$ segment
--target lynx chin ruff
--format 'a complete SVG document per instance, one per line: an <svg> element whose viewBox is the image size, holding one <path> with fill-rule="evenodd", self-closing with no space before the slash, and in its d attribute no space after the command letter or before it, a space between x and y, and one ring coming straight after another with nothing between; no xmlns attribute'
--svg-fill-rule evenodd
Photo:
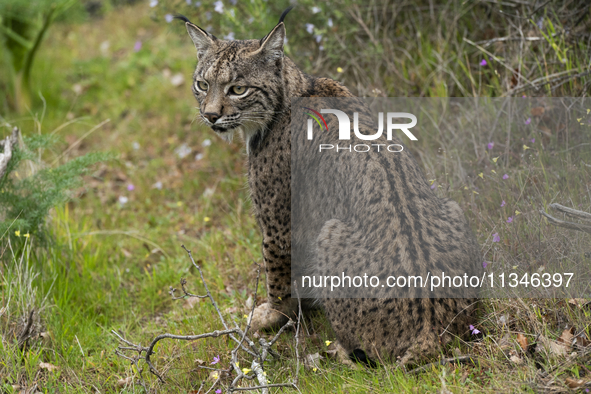
<svg viewBox="0 0 591 394"><path fill-rule="evenodd" d="M285 29L283 20L291 8L282 14L278 24L262 39L228 41L221 40L182 17L197 52L198 64L195 71L192 89L200 107L200 119L224 139L230 142L236 130L242 135L248 155L248 180L255 214L263 236L262 251L266 275L268 301L255 309L253 319L254 329L273 328L285 323L288 316L294 316L298 301L292 297L291 284L291 129L292 116L302 116L301 111L292 111L289 100L294 97L354 97L347 88L334 80L306 75L283 52ZM455 336L466 335L476 300L447 298L385 299L365 299L325 299L320 302L335 332L341 353L361 359L397 360L401 364L437 354L440 346ZM392 253L400 253L399 263L405 266L410 255L414 265L423 266L434 261L440 266L446 267L460 261L477 264L481 261L479 248L459 206L453 201L439 198L431 191L415 159L408 153L393 158L377 160L374 155L359 163L354 173L373 171L378 178L385 173L395 181L388 192L397 198L384 199L376 220L381 221L391 236L388 242L401 246ZM355 263L347 260L356 252L341 249L334 255L326 241L332 237L336 240L345 234L355 236L344 222L327 219L315 241L319 255L342 259L341 263ZM361 211L375 203L367 199L355 202ZM330 212L330 202L319 200L317 210ZM339 130L335 119L329 125L329 130ZM392 271L397 267L383 267Z"/></svg>

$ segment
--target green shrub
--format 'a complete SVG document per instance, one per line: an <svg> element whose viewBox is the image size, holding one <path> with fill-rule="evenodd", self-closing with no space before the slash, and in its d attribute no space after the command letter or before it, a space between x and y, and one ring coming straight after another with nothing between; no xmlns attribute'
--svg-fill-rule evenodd
<svg viewBox="0 0 591 394"><path fill-rule="evenodd" d="M82 185L81 175L85 174L94 163L110 159L111 155L106 153L94 152L76 158L58 166L50 166L42 161L43 151L55 145L58 140L56 136L37 134L22 137L22 144L14 149L5 174L0 179L0 242L5 243L9 240L17 244L23 243L26 238L36 234L41 241L47 240L47 233L44 226L49 212L52 208L64 204L73 197L73 191Z"/></svg>

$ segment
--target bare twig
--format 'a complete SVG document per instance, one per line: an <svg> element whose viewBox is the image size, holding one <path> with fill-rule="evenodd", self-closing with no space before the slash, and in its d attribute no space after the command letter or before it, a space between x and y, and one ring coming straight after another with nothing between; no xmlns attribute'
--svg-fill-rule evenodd
<svg viewBox="0 0 591 394"><path fill-rule="evenodd" d="M200 368L226 373L231 376L235 372L234 378L226 390L230 393L237 391L251 391L260 390L262 394L268 394L270 388L281 387L292 388L298 390L297 383L299 368L299 361L297 367L295 379L289 382L269 384L267 380L264 364L269 355L278 357L277 353L271 349L282 333L295 325L294 321L290 318L286 324L279 330L272 340L268 342L263 338L259 338L259 346L248 336L257 301L252 304L251 312L245 328L241 329L235 321L234 328L230 328L223 316L217 303L211 294L206 282L201 268L195 261L190 250L186 249L183 244L183 248L187 252L192 263L199 272L201 281L206 291L206 295L195 295L187 289L185 278L180 281L183 295L179 296L174 295L177 289L171 287L169 292L173 299L177 300L189 297L208 298L216 310L224 329L195 335L188 335L162 334L155 337L147 347L134 343L126 339L120 334L113 330L112 333L118 338L121 343L115 350L115 354L127 360L136 367L143 389L148 393L148 388L142 375L143 369L138 365L142 362L147 364L150 371L161 383L165 383L164 374L157 370L150 358L154 353L154 349L158 342L165 339L171 339L189 341L226 336L233 340L237 344L231 352L231 361L228 369L218 369L207 367ZM238 355L241 350L253 357L249 370L239 368ZM239 387L238 383L242 380L256 380L259 385L248 387ZM220 373L206 393L210 393L220 384L221 375ZM258 267L254 295L254 301L256 298L260 276L260 267ZM296 335L296 357L300 357L297 349L299 342ZM296 332L299 333L300 316L298 322ZM124 352L130 352L136 355L132 356Z"/></svg>

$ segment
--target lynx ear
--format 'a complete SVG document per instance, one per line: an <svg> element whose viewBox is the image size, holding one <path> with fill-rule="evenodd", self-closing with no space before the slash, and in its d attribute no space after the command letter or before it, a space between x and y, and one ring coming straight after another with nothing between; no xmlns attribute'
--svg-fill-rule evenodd
<svg viewBox="0 0 591 394"><path fill-rule="evenodd" d="M215 36L202 29L196 25L192 23L185 17L181 15L178 15L174 17L181 20L185 22L188 33L192 40L197 50L197 57L200 58L211 46L217 39Z"/></svg>
<svg viewBox="0 0 591 394"><path fill-rule="evenodd" d="M277 25L273 29L273 30L260 40L260 49L256 52L263 53L266 58L273 59L279 58L283 56L283 46L286 34L284 25L283 21L285 16L295 7L291 6L284 11L281 16Z"/></svg>

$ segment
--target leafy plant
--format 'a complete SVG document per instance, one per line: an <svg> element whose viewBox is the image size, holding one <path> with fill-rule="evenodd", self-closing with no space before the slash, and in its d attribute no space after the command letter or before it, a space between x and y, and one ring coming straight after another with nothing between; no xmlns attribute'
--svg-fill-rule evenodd
<svg viewBox="0 0 591 394"><path fill-rule="evenodd" d="M88 171L89 167L98 162L107 160L112 156L106 153L92 152L55 167L46 165L41 159L44 150L56 144L57 140L54 136L37 134L23 137L23 144L12 152L12 158L8 163L7 170L0 180L0 238L3 242L9 237L14 241L23 240L35 234L42 240L46 237L44 226L50 209L65 203L73 197L72 191L81 185L81 176Z"/></svg>

